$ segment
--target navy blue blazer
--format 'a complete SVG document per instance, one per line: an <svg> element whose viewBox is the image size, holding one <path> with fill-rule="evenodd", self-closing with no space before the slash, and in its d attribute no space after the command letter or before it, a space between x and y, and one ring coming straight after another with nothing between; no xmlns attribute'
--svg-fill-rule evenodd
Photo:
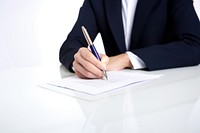
<svg viewBox="0 0 200 133"><path fill-rule="evenodd" d="M200 22L194 9L192 0L138 0L132 31L130 51L134 53L144 61L148 70L155 70L179 67L197 65L200 63ZM104 44L106 54L109 56L114 56L126 52L122 18L121 7L122 9L121 0L85 0L80 10L78 18L72 30L60 49L60 56L59 54L60 62L71 71L71 66L74 59L74 55L80 47L87 47L87 43L81 30L81 26L85 26L90 34L92 40L94 40L98 33L100 33Z"/></svg>

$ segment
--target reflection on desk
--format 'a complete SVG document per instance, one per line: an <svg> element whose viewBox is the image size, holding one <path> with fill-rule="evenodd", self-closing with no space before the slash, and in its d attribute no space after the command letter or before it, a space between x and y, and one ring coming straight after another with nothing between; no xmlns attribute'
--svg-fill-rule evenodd
<svg viewBox="0 0 200 133"><path fill-rule="evenodd" d="M67 133L65 132L74 133L133 133L195 133L200 132L199 126L197 126L197 122L199 123L200 116L199 112L200 82L200 66L180 68L149 72L151 74L163 74L163 77L132 88L129 88L104 95L94 100L89 101L72 97L68 95L65 95L44 89L37 86L41 83L47 82L63 78L73 74L69 72L61 66L60 68L56 66L51 68L47 66L43 68L39 67L19 68L0 71L0 104L1 108L0 113L0 132L5 133L12 133L16 132L25 133ZM137 72L146 73L142 71Z"/></svg>

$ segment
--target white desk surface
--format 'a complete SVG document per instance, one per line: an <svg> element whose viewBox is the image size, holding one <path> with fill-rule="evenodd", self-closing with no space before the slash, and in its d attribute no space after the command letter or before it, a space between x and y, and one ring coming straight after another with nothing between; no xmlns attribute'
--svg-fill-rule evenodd
<svg viewBox="0 0 200 133"><path fill-rule="evenodd" d="M160 71L148 72L154 74L165 74L161 78L145 83L135 87L125 89L110 93L95 100L91 100L89 101L73 97L38 87L39 84L59 79L71 75L64 68L57 66L59 67L32 67L11 69L0 71L0 133L200 133L200 127L199 125L200 121L200 66L182 68L165 70Z"/></svg>

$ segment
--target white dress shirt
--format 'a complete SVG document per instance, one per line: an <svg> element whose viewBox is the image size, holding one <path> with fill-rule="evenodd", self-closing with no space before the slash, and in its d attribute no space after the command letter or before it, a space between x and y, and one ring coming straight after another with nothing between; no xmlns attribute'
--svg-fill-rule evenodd
<svg viewBox="0 0 200 133"><path fill-rule="evenodd" d="M131 38L131 34L134 20L135 12L138 0L122 0L122 16L124 31L126 47L127 50L129 50ZM128 55L131 62L133 66L133 69L141 69L146 67L146 66L142 59L141 59L136 55L134 53L127 51L129 52L126 52Z"/></svg>

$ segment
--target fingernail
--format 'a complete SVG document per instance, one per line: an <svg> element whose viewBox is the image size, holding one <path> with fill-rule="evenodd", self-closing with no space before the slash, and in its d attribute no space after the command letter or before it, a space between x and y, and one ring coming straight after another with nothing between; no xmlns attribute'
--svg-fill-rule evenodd
<svg viewBox="0 0 200 133"><path fill-rule="evenodd" d="M106 65L104 63L102 66L102 70L106 70Z"/></svg>

